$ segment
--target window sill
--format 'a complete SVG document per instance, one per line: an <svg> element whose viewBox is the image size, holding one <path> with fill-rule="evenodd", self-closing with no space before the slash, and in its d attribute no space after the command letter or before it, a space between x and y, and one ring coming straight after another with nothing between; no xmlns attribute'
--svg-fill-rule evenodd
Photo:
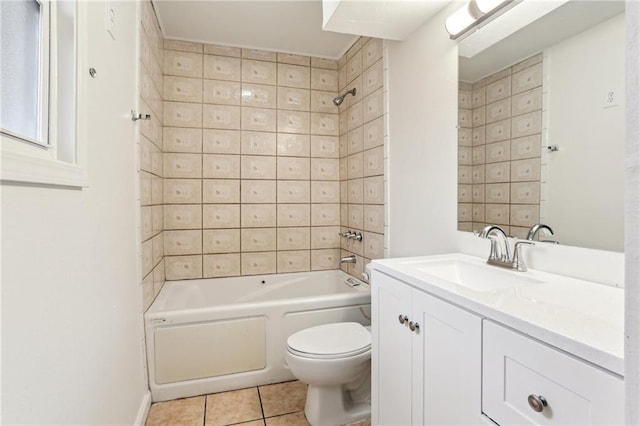
<svg viewBox="0 0 640 426"><path fill-rule="evenodd" d="M12 150L8 150L3 147L1 152L0 171L0 181L4 182L19 182L35 184L68 186L73 187L80 188L88 186L88 181L86 169L74 164L45 157L30 155Z"/></svg>

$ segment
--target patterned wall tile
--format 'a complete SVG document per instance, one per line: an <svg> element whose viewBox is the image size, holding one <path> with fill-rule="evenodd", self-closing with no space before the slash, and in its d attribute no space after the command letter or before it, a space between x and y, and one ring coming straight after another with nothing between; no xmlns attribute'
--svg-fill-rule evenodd
<svg viewBox="0 0 640 426"><path fill-rule="evenodd" d="M154 279L185 279L330 269L339 268L341 224L349 223L372 239L369 245L354 242L350 247L361 262L384 254L384 75L382 40L360 38L340 61L296 55L179 41L142 41L143 78L141 106L148 105L154 119L141 124L140 164L141 206L141 233L149 242L145 244L148 300L153 300ZM346 85L357 89L357 96L347 96L340 109L332 101ZM364 266L346 269L357 274ZM153 35L161 40L158 23ZM154 270L154 265L162 265L163 273ZM469 107L472 101L471 85L468 94ZM340 179L352 179L342 187ZM471 128L466 139L472 144Z"/></svg>

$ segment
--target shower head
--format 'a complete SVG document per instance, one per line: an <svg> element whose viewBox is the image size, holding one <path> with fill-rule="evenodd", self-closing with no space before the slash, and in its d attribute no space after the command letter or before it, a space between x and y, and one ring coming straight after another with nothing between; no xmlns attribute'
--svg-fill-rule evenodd
<svg viewBox="0 0 640 426"><path fill-rule="evenodd" d="M347 94L352 94L350 95L355 96L356 94L356 88L353 88L345 93L345 94L338 96L333 99L334 104L337 106L341 105L343 102Z"/></svg>

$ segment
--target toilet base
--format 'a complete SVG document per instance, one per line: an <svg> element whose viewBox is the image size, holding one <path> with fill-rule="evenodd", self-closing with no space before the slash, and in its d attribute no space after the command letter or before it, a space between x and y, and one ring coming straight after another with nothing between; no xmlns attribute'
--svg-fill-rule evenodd
<svg viewBox="0 0 640 426"><path fill-rule="evenodd" d="M370 402L352 402L348 392L344 392L342 385L324 386L313 386L309 385L308 387L305 408L305 414L308 421L312 426L333 426L342 425L368 419L371 415L371 407Z"/></svg>

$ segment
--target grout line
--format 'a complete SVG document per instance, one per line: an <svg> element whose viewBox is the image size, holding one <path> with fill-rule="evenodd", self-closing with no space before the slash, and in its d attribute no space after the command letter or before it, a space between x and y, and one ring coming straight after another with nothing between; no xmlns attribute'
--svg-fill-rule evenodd
<svg viewBox="0 0 640 426"><path fill-rule="evenodd" d="M200 214L201 218L200 229L201 244L200 245L201 267L201 277L205 279L205 264L204 241L204 233L205 229L204 224L204 186L205 166L204 143L204 87L204 53L201 58L202 77L200 80L202 89L201 90L202 102L200 106L201 116L201 125L200 132L201 136L200 145L201 146L199 155L200 155L201 172L200 181ZM204 46L203 48L203 54L204 52Z"/></svg>
<svg viewBox="0 0 640 426"><path fill-rule="evenodd" d="M279 417L286 416L299 413L303 413L304 415L304 409L302 410L300 410L283 413L271 416L265 418L265 420L268 419ZM305 414L305 418L306 420L306 416Z"/></svg>
<svg viewBox="0 0 640 426"><path fill-rule="evenodd" d="M209 395L203 395L204 399L204 408L202 420L202 426L206 425L207 406L208 396Z"/></svg>
<svg viewBox="0 0 640 426"><path fill-rule="evenodd" d="M262 420L264 425L265 424L266 426L266 422L263 404L259 386L256 387L256 388L258 395L262 416Z"/></svg>

